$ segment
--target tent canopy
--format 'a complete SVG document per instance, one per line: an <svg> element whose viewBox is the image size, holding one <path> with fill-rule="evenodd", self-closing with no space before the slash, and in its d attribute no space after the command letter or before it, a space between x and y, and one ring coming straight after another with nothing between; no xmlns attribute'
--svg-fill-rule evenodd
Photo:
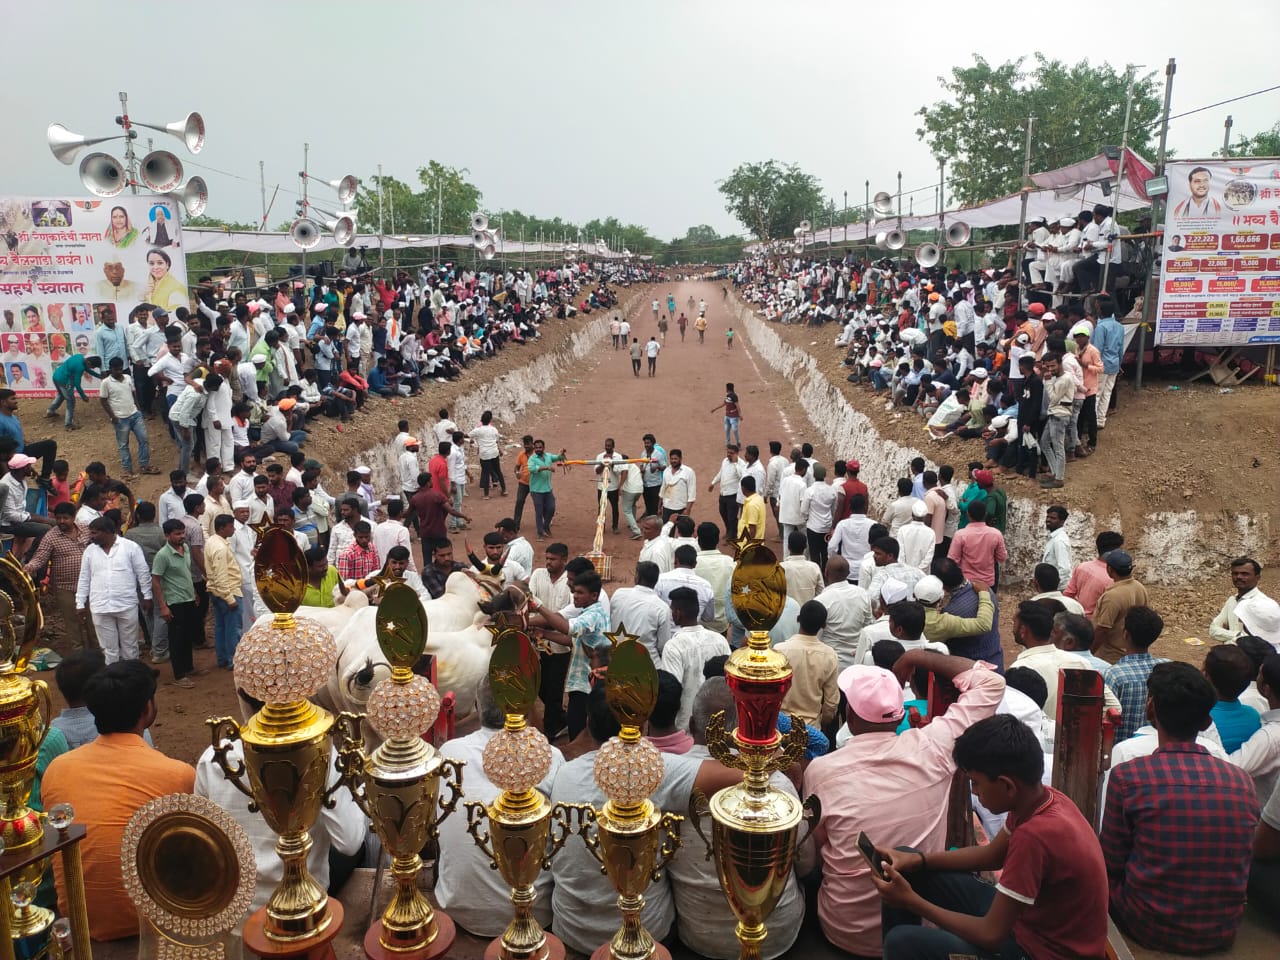
<svg viewBox="0 0 1280 960"><path fill-rule="evenodd" d="M187 254L232 251L263 254L297 254L302 252L287 232L253 231L236 231L184 227L181 233ZM380 236L383 250L442 247L472 247L472 235L384 235ZM564 244L525 242L501 238L497 246L500 255L515 257L524 254L563 254ZM578 256L585 260L626 259L626 253L609 250L599 254L592 243L584 243ZM322 231L318 242L308 253L321 253L344 250L328 232ZM379 247L379 235L359 235L352 246Z"/></svg>

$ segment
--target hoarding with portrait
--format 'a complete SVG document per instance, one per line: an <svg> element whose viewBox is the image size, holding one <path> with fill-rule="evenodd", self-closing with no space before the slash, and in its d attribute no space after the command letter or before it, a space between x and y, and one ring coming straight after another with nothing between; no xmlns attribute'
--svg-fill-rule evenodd
<svg viewBox="0 0 1280 960"><path fill-rule="evenodd" d="M170 311L189 306L186 271L177 207L171 199L154 195L80 199L0 197L0 235L5 243L0 258L0 384L29 397L53 397L52 372L72 353L99 355L99 330L111 316L122 333L138 304L162 306ZM95 382L85 379L86 392L96 392Z"/></svg>
<svg viewBox="0 0 1280 960"><path fill-rule="evenodd" d="M1156 345L1237 346L1280 343L1280 160L1233 158L1228 160L1175 162L1168 165L1169 190L1163 240L1163 265L1157 309Z"/></svg>

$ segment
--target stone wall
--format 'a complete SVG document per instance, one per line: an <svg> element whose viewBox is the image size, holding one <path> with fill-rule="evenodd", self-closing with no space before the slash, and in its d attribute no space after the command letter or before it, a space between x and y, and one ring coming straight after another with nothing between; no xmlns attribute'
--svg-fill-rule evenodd
<svg viewBox="0 0 1280 960"><path fill-rule="evenodd" d="M1106 529L1122 530L1140 568L1142 579L1150 582L1177 584L1207 576L1221 575L1224 560L1242 554L1268 555L1271 532L1267 515L1225 514L1201 516L1194 512L1154 512L1146 515L1141 531L1124 531L1118 515L1100 516L1075 509L1067 522L1077 563L1095 556L1095 534ZM749 305L733 298L740 329L744 329L757 354L793 384L798 399L825 445L840 456L860 460L860 476L872 492L874 509L886 506L895 495L897 478L908 475L910 459L922 455L934 470L938 465L925 450L906 447L880 437L873 422L850 402L839 386L826 378L808 352L784 341ZM1045 537L1044 514L1049 502L1010 495L1006 539L1010 552L1007 582L1027 581L1040 556ZM960 480L964 479L964 463L953 462Z"/></svg>

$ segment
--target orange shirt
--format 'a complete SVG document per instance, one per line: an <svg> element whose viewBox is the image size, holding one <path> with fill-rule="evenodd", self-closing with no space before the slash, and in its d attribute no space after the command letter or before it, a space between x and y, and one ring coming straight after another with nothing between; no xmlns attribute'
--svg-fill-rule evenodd
<svg viewBox="0 0 1280 960"><path fill-rule="evenodd" d="M530 473L528 465L529 454L522 449L515 459L515 470L517 482L521 484L528 485L530 480Z"/></svg>
<svg viewBox="0 0 1280 960"><path fill-rule="evenodd" d="M54 759L42 778L42 798L46 809L65 801L74 807L76 821L88 829L81 846L90 935L93 940L115 940L138 935L138 915L123 886L120 851L124 830L133 814L148 801L172 793L192 793L196 774L193 766L174 759L150 747L134 733L100 735L97 739ZM61 857L53 858L60 913L66 916L68 908Z"/></svg>

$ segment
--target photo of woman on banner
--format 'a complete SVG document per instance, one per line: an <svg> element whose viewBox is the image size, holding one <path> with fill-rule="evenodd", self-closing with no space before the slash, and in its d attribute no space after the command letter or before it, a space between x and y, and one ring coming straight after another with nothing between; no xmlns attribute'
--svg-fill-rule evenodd
<svg viewBox="0 0 1280 960"><path fill-rule="evenodd" d="M129 247L138 237L138 230L133 227L126 209L121 206L113 206L110 212L110 222L105 237L115 247L121 249Z"/></svg>
<svg viewBox="0 0 1280 960"><path fill-rule="evenodd" d="M187 290L171 273L172 261L168 253L159 249L151 249L147 255L147 267L149 277L143 297L146 302L172 310L189 305Z"/></svg>
<svg viewBox="0 0 1280 960"><path fill-rule="evenodd" d="M28 304L23 307L23 322L25 329L29 332L43 332L44 328L39 306L34 304Z"/></svg>

